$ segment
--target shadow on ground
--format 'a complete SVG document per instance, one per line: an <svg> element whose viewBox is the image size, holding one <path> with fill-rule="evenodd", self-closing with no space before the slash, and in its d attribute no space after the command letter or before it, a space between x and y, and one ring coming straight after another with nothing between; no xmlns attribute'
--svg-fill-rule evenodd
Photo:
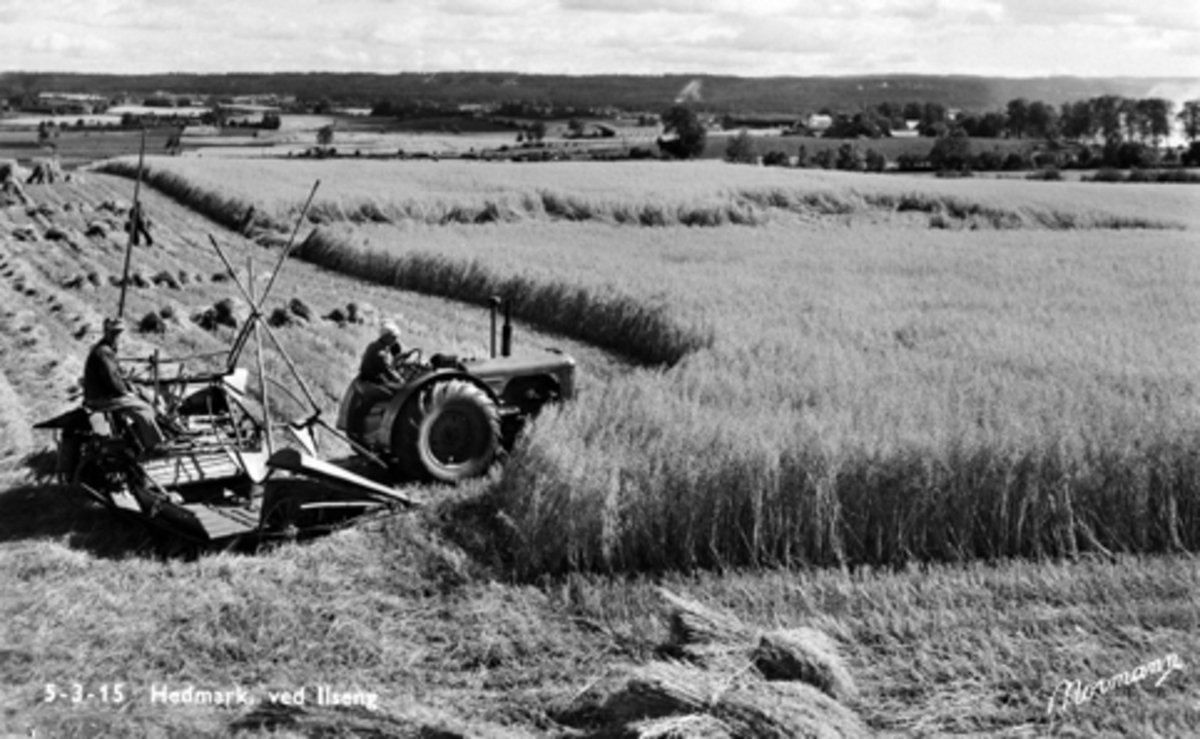
<svg viewBox="0 0 1200 739"><path fill-rule="evenodd" d="M72 548L87 551L96 556L115 559L130 556L162 556L161 545L145 527L114 512L89 499L83 494L67 486L56 484L25 484L0 491L0 544L27 540L46 539L63 541Z"/></svg>
<svg viewBox="0 0 1200 739"><path fill-rule="evenodd" d="M98 557L118 559L134 556L160 558L170 556L194 556L195 552L188 552L164 540L162 536L139 522L107 508L70 485L62 484L57 478L57 453L51 449L44 449L28 455L20 462L21 470L0 474L0 545L11 542L45 539L62 541L71 548L86 551Z"/></svg>
<svg viewBox="0 0 1200 739"><path fill-rule="evenodd" d="M434 727L411 723L381 714L375 714L362 708L311 710L283 705L262 704L249 713L231 722L229 728L232 735L244 732L285 732L323 739L350 737L358 739L436 739L462 736L459 734L441 731Z"/></svg>
<svg viewBox="0 0 1200 739"><path fill-rule="evenodd" d="M42 450L26 456L19 464L22 469L0 468L0 544L32 540L55 540L98 557L120 559L132 556L147 558L192 560L207 553L234 551L245 553L261 552L283 543L318 538L355 522L356 518L340 515L337 509L306 514L299 527L255 530L238 537L221 539L210 543L196 542L154 527L139 517L108 508L78 488L60 481L57 472L57 453L53 450ZM287 502L299 507L306 502L337 501L338 494L316 481L289 478L278 482L287 490Z"/></svg>

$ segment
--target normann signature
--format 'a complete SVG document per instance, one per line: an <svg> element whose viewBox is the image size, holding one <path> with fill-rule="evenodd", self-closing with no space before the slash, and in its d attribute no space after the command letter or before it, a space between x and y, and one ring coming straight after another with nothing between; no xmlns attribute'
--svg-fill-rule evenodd
<svg viewBox="0 0 1200 739"><path fill-rule="evenodd" d="M1078 680L1063 680L1054 690L1047 709L1047 714L1052 715L1057 711L1066 711L1071 705L1078 706L1091 702L1095 697L1104 695L1119 687L1125 687L1139 683L1143 680L1157 676L1154 685L1159 688L1173 672L1182 671L1186 667L1176 653L1170 653L1165 656L1089 684L1085 684Z"/></svg>

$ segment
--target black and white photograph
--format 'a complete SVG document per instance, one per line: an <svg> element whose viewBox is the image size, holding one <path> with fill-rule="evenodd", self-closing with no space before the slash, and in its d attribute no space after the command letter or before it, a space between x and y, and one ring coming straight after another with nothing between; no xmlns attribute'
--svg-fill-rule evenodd
<svg viewBox="0 0 1200 739"><path fill-rule="evenodd" d="M1200 737L1200 8L1193 2L954 0L0 0L0 739L856 739L862 737Z"/></svg>

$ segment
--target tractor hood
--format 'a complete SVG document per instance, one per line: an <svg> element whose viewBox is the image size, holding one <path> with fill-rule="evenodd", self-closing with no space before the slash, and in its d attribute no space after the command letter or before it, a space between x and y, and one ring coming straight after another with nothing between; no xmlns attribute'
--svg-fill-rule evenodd
<svg viewBox="0 0 1200 739"><path fill-rule="evenodd" d="M540 352L524 353L519 356L497 357L463 360L462 365L467 371L487 384L497 396L503 396L507 384L515 379L542 376L554 378L561 390L563 399L570 399L574 394L575 360L570 356L555 350Z"/></svg>

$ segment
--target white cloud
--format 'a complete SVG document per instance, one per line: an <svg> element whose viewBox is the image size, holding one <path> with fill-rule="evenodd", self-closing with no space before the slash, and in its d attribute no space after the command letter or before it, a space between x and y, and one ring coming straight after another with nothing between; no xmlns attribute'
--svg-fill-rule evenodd
<svg viewBox="0 0 1200 739"><path fill-rule="evenodd" d="M452 15L507 16L520 16L533 13L545 12L553 8L552 4L546 0L448 0L437 4L436 8L439 12Z"/></svg>
<svg viewBox="0 0 1200 739"><path fill-rule="evenodd" d="M601 13L626 14L666 13L702 14L714 12L720 4L703 0L559 0L559 6L565 11L587 11Z"/></svg>
<svg viewBox="0 0 1200 739"><path fill-rule="evenodd" d="M745 75L911 72L1028 76L1061 73L1084 75L1200 75L1200 15L1194 2L1160 3L1126 0L821 0L373 0L73 0L22 3L0 0L0 69L139 71L352 70L388 72L482 69L553 73L705 73Z"/></svg>
<svg viewBox="0 0 1200 739"><path fill-rule="evenodd" d="M104 52L112 48L110 44L100 39L84 36L74 36L59 32L54 32L46 34L41 34L32 38L28 47L37 52L51 52L55 54L78 56L99 52Z"/></svg>
<svg viewBox="0 0 1200 739"><path fill-rule="evenodd" d="M421 22L410 23L406 22L387 22L376 26L371 32L371 40L377 42L388 45L411 44L420 43L422 37L426 31L425 24Z"/></svg>
<svg viewBox="0 0 1200 739"><path fill-rule="evenodd" d="M0 23L9 24L14 24L24 19L28 14L28 5L11 0L0 0Z"/></svg>
<svg viewBox="0 0 1200 739"><path fill-rule="evenodd" d="M350 71L371 67L371 56L367 51L359 49L346 50L334 45L330 45L321 49L320 53L322 57L332 62L334 71Z"/></svg>
<svg viewBox="0 0 1200 739"><path fill-rule="evenodd" d="M1130 0L1057 0L1053 2L1038 0L1000 0L1006 17L1017 23L1025 25L1054 26L1065 24L1123 28L1133 30L1140 28L1155 28L1170 30L1200 30L1200 10L1192 0L1177 2L1134 2Z"/></svg>

